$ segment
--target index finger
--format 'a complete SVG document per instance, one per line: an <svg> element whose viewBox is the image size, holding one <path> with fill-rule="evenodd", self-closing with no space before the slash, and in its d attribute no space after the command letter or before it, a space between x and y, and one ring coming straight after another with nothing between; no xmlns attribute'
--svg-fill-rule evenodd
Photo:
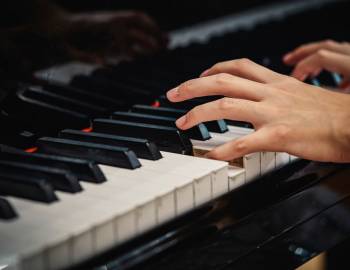
<svg viewBox="0 0 350 270"><path fill-rule="evenodd" d="M167 97L170 101L175 102L179 102L197 97L201 97L205 96L216 95L245 99L256 101L261 101L270 94L270 90L269 86L259 83L235 76L227 74L218 74L216 75L210 76L191 80L186 82L175 88L167 92Z"/></svg>
<svg viewBox="0 0 350 270"><path fill-rule="evenodd" d="M259 104L260 103L241 99L226 98L222 98L196 107L191 110L185 115L178 119L176 122L177 127L181 129L188 129L200 123L205 122L222 119L227 119L243 121L249 122L254 124L260 122L261 114L258 114L259 109L258 108Z"/></svg>

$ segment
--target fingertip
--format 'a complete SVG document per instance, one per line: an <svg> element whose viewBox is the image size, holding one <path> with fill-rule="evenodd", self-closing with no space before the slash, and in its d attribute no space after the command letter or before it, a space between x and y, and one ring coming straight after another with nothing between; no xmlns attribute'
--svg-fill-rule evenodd
<svg viewBox="0 0 350 270"><path fill-rule="evenodd" d="M307 74L295 73L296 74L292 74L292 78L293 77L300 81L305 81L308 76Z"/></svg>
<svg viewBox="0 0 350 270"><path fill-rule="evenodd" d="M290 64L290 62L292 58L292 53L286 53L288 54L284 55L283 59L284 63L289 64Z"/></svg>
<svg viewBox="0 0 350 270"><path fill-rule="evenodd" d="M186 124L187 118L187 116L185 115L176 120L176 126L181 129L183 129L185 124Z"/></svg>
<svg viewBox="0 0 350 270"><path fill-rule="evenodd" d="M308 75L304 73L297 69L294 69L291 74L291 76L297 79L297 80L304 81L307 77Z"/></svg>
<svg viewBox="0 0 350 270"><path fill-rule="evenodd" d="M166 95L168 99L168 100L173 101L177 100L176 99L179 95L179 87L176 87L172 89L167 92Z"/></svg>
<svg viewBox="0 0 350 270"><path fill-rule="evenodd" d="M207 152L204 156L205 158L210 159L218 159L217 157L216 150L211 150L213 151Z"/></svg>

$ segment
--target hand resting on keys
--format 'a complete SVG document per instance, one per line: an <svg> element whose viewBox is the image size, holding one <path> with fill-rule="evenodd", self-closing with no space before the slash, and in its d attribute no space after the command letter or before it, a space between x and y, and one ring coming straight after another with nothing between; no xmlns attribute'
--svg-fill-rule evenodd
<svg viewBox="0 0 350 270"><path fill-rule="evenodd" d="M187 129L202 122L218 119L230 119L244 121L252 123L256 131L251 134L225 144L208 153L209 158L224 160L230 160L250 153L263 151L280 152L286 152L306 159L322 161L345 162L350 162L350 129L347 124L350 117L350 96L342 93L333 92L314 86L306 84L294 78L277 73L246 59L241 59L216 64L202 74L200 78L188 81L171 90L167 94L168 99L173 102L179 102L197 97L212 95L222 95L224 98L195 107L182 117L177 120L177 126L181 129Z"/></svg>
<svg viewBox="0 0 350 270"><path fill-rule="evenodd" d="M350 43L346 42L338 42L331 40L324 40L326 41L315 42L302 45L291 52L285 55L283 59L286 64L295 66L291 76L303 81L308 77L316 76L323 70L339 73L343 78L340 88L343 89L349 88L350 84Z"/></svg>

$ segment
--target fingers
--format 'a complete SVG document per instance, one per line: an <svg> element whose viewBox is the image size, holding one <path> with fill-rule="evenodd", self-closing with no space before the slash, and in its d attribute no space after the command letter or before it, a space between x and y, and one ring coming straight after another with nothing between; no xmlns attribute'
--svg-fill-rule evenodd
<svg viewBox="0 0 350 270"><path fill-rule="evenodd" d="M211 76L205 77L188 81L173 89L167 92L167 96L170 101L175 102L179 102L197 97L201 97L211 95L221 95L231 97L246 99L257 101L264 99L270 92L270 88L266 85L238 77L227 74L219 74Z"/></svg>
<svg viewBox="0 0 350 270"><path fill-rule="evenodd" d="M267 83L272 82L283 79L284 76L269 69L255 63L247 59L240 59L236 60L233 60L219 63L215 65L201 74L201 77L213 75L221 73L226 73L247 79L262 83Z"/></svg>
<svg viewBox="0 0 350 270"><path fill-rule="evenodd" d="M340 43L330 40L325 40L327 41L315 42L303 45L297 48L293 51L285 55L283 59L286 64L290 65L294 65L296 64L307 57L313 54L322 49L325 49L330 51L339 53L346 54L350 52L349 49L346 44Z"/></svg>
<svg viewBox="0 0 350 270"><path fill-rule="evenodd" d="M268 151L274 143L274 139L271 135L269 131L265 129L261 129L253 133L238 139L231 141L220 146L214 149L210 152L206 154L206 158L229 161L243 156L251 153L264 151Z"/></svg>
<svg viewBox="0 0 350 270"><path fill-rule="evenodd" d="M201 105L196 107L191 110L185 115L178 119L176 122L177 127L181 129L187 129L199 124L200 123L214 120L225 119L230 119L242 121L246 121L255 124L253 123L259 122L261 116L258 112L258 103L251 101L240 99L227 98L223 98L218 100Z"/></svg>
<svg viewBox="0 0 350 270"><path fill-rule="evenodd" d="M315 53L309 56L297 64L292 73L292 76L298 79L303 81L309 76L313 76L319 74L320 70L324 69L331 72L336 72L341 74L346 77L349 77L350 71L350 56L345 56L345 55L325 50L320 50Z"/></svg>

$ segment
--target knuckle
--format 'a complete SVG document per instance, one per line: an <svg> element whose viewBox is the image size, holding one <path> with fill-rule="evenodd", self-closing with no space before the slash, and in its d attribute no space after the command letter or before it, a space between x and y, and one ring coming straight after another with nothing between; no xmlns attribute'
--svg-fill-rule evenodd
<svg viewBox="0 0 350 270"><path fill-rule="evenodd" d="M224 111L226 111L230 109L231 107L232 109L232 99L230 98L225 97L220 99L219 98L218 105L219 110Z"/></svg>
<svg viewBox="0 0 350 270"><path fill-rule="evenodd" d="M216 148L210 151L210 158L212 159L219 160L221 159L220 150L219 152Z"/></svg>
<svg viewBox="0 0 350 270"><path fill-rule="evenodd" d="M282 80L283 84L290 86L297 84L300 84L301 83L300 80L297 79L291 76L283 75L284 77Z"/></svg>
<svg viewBox="0 0 350 270"><path fill-rule="evenodd" d="M194 82L195 84L194 80L190 80L185 82L180 85L178 90L180 95L182 95L187 92L192 90L194 87Z"/></svg>
<svg viewBox="0 0 350 270"><path fill-rule="evenodd" d="M235 62L236 66L237 69L244 70L248 68L252 65L253 62L247 58L243 58L239 59Z"/></svg>
<svg viewBox="0 0 350 270"><path fill-rule="evenodd" d="M230 75L226 73L220 73L215 76L215 83L219 85L227 85L225 84L229 83L230 79L231 79L231 75Z"/></svg>
<svg viewBox="0 0 350 270"><path fill-rule="evenodd" d="M220 73L221 67L221 63L218 63L214 65L209 69L213 72L216 73Z"/></svg>
<svg viewBox="0 0 350 270"><path fill-rule="evenodd" d="M336 42L334 40L330 39L327 39L322 42L322 43L325 47L329 47L333 46Z"/></svg>
<svg viewBox="0 0 350 270"><path fill-rule="evenodd" d="M238 139L236 142L236 147L235 147L237 152L241 153L245 153L247 151L248 147L248 145L245 139Z"/></svg>
<svg viewBox="0 0 350 270"><path fill-rule="evenodd" d="M195 107L186 114L186 116L187 120L191 122L195 120L197 117L199 109L200 110L199 106L197 106Z"/></svg>
<svg viewBox="0 0 350 270"><path fill-rule="evenodd" d="M319 57L321 59L323 59L327 57L328 55L328 51L324 49L319 49L321 50L318 50L316 54L318 58Z"/></svg>
<svg viewBox="0 0 350 270"><path fill-rule="evenodd" d="M291 132L291 128L289 126L285 125L278 125L274 130L273 134L276 140L280 142L285 142L289 139Z"/></svg>

